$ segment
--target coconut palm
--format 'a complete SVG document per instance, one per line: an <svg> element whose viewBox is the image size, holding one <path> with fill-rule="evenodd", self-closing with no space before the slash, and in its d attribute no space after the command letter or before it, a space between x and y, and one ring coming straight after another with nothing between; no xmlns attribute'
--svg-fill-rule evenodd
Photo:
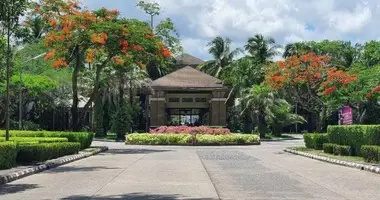
<svg viewBox="0 0 380 200"><path fill-rule="evenodd" d="M210 47L209 52L214 58L214 60L211 60L204 63L198 66L198 70L199 69L215 77L220 78L223 74L224 72L233 61L234 57L240 53L242 51L239 49L235 49L231 51L231 40L228 38L223 39L223 38L218 36L206 45Z"/></svg>
<svg viewBox="0 0 380 200"><path fill-rule="evenodd" d="M257 59L262 63L266 63L267 62L275 56L279 54L278 50L276 49L280 48L280 45L276 45L274 39L270 37L269 38L265 38L264 36L260 34L253 35L255 36L249 38L247 43L245 46L245 50L253 57Z"/></svg>
<svg viewBox="0 0 380 200"><path fill-rule="evenodd" d="M312 51L312 48L309 46L305 44L300 42L296 42L296 43L287 44L285 47L283 55L283 58L287 58L293 56L300 56L308 53Z"/></svg>

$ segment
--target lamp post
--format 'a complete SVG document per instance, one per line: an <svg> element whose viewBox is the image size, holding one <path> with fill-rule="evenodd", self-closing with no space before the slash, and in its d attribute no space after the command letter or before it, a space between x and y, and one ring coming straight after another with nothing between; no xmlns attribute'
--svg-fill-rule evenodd
<svg viewBox="0 0 380 200"><path fill-rule="evenodd" d="M20 86L19 99L19 130L23 129L22 128L22 101L23 85ZM46 53L42 53L44 54L41 54L32 58L27 60L20 64L19 74L20 84L22 84L22 65L26 63L39 58L45 55L46 55Z"/></svg>

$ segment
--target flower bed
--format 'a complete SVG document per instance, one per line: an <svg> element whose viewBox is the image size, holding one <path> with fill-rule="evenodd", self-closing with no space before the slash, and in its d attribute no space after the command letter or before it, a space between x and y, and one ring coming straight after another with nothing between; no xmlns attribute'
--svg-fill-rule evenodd
<svg viewBox="0 0 380 200"><path fill-rule="evenodd" d="M144 134L130 134L126 136L125 144L142 145L256 145L260 144L260 140L258 135L250 134L236 134L214 135L200 134L198 135L194 134L195 135L185 134L155 134L148 133Z"/></svg>
<svg viewBox="0 0 380 200"><path fill-rule="evenodd" d="M196 134L215 135L224 135L231 134L230 130L227 128L215 128L204 126L195 127L183 126L162 126L155 129L151 129L150 132L150 133L155 134Z"/></svg>

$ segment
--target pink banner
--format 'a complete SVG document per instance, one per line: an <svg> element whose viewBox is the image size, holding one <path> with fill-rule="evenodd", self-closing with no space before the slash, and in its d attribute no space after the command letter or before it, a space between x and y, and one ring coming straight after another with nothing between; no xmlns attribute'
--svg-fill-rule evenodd
<svg viewBox="0 0 380 200"><path fill-rule="evenodd" d="M346 106L342 108L341 107L340 114L340 120L342 125L352 125L353 123L353 119L352 108L350 106Z"/></svg>

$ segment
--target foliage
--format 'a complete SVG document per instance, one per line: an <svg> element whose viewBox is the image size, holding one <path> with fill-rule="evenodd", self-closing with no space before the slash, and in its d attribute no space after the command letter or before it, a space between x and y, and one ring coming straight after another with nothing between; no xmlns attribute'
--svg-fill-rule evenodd
<svg viewBox="0 0 380 200"><path fill-rule="evenodd" d="M16 143L10 142L0 142L0 169L6 169L14 167L16 164L17 151L17 147Z"/></svg>
<svg viewBox="0 0 380 200"><path fill-rule="evenodd" d="M245 46L245 50L248 51L251 56L256 59L261 63L266 63L275 56L279 54L278 49L280 46L275 44L275 40L272 38L266 38L262 35L261 34L257 34L252 37L249 38L247 43Z"/></svg>
<svg viewBox="0 0 380 200"><path fill-rule="evenodd" d="M361 151L361 155L365 160L367 162L379 162L380 160L380 146L362 145L361 148L360 153Z"/></svg>
<svg viewBox="0 0 380 200"><path fill-rule="evenodd" d="M192 136L188 134L130 134L126 136L126 144L151 145L190 145L192 141Z"/></svg>
<svg viewBox="0 0 380 200"><path fill-rule="evenodd" d="M353 125L351 126L328 126L328 132L329 142L341 145L347 145L352 147L356 155L360 155L360 149L362 145L380 145L380 125Z"/></svg>
<svg viewBox="0 0 380 200"><path fill-rule="evenodd" d="M126 136L126 144L154 145L245 145L260 144L259 138L257 135L249 134L238 134L216 135L207 135L199 134L195 136L188 134L130 134Z"/></svg>
<svg viewBox="0 0 380 200"><path fill-rule="evenodd" d="M213 128L205 126L194 127L182 126L163 126L153 129L150 130L150 133L155 134L163 134L161 133L170 134L198 134L217 135L224 135L231 134L230 130L226 128Z"/></svg>
<svg viewBox="0 0 380 200"><path fill-rule="evenodd" d="M26 143L30 142L45 143L53 143L68 142L68 140L67 138L51 137L10 137L10 141L12 141L16 143ZM2 139L4 138L0 138L0 142L2 142Z"/></svg>
<svg viewBox="0 0 380 200"><path fill-rule="evenodd" d="M334 152L334 146L338 145L336 144L328 143L324 143L323 145L323 149L324 153L326 153L333 154Z"/></svg>
<svg viewBox="0 0 380 200"><path fill-rule="evenodd" d="M81 149L84 149L90 147L93 139L94 134L93 133L81 132L62 132L42 131L10 131L10 136L13 137L51 137L58 138L56 137L63 138L67 138L69 142L77 142L81 144ZM4 134L0 134L0 136L2 135Z"/></svg>
<svg viewBox="0 0 380 200"><path fill-rule="evenodd" d="M353 153L350 146L340 145L335 144L333 147L333 154L335 155L348 156L352 156L353 154Z"/></svg>
<svg viewBox="0 0 380 200"><path fill-rule="evenodd" d="M79 152L80 148L80 143L64 142L62 143L43 143L37 144L19 143L17 147L19 151L17 155L17 161L25 163L25 162L44 161L56 158L67 155L75 154Z"/></svg>
<svg viewBox="0 0 380 200"><path fill-rule="evenodd" d="M328 143L328 138L327 134L313 133L308 133L310 134L305 134L303 135L305 144L306 147L309 148L318 150L322 150L323 149L323 145L324 143Z"/></svg>
<svg viewBox="0 0 380 200"><path fill-rule="evenodd" d="M133 119L132 118L132 114L133 114L131 109L129 106L125 106L123 107L118 109L114 115L112 119L112 126L111 130L116 133L118 139L123 139L126 133L130 132L132 128Z"/></svg>
<svg viewBox="0 0 380 200"><path fill-rule="evenodd" d="M208 47L210 47L209 52L213 57L215 59L205 62L198 66L199 69L213 76L218 78L223 77L224 74L229 65L233 62L234 57L235 57L242 51L239 49L235 49L231 51L231 40L228 38L223 39L222 37L217 37L207 44Z"/></svg>

